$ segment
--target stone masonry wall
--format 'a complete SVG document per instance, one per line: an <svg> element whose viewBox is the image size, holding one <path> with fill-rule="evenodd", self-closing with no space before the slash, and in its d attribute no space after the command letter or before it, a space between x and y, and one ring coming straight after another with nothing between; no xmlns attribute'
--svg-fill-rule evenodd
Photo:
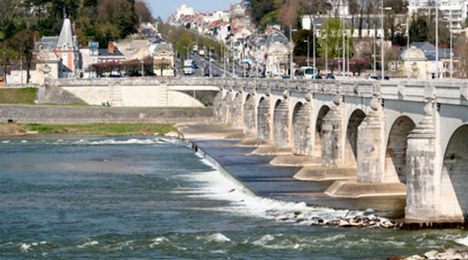
<svg viewBox="0 0 468 260"><path fill-rule="evenodd" d="M17 123L62 124L99 123L174 123L190 121L198 121L211 120L214 112L210 109L162 109L140 108L92 107L60 106L39 106L17 105L0 105L0 122L6 123L10 117Z"/></svg>

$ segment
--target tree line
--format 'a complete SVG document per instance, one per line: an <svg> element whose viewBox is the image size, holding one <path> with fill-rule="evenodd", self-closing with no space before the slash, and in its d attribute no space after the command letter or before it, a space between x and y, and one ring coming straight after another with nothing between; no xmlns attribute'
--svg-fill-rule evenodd
<svg viewBox="0 0 468 260"><path fill-rule="evenodd" d="M137 32L140 22L155 22L147 5L144 1L126 0L0 0L0 64L3 68L4 75L8 67L14 59L17 63L22 63L28 74L32 63L33 57L34 42L38 40L43 36L59 36L64 18L70 18L75 24L79 46L87 46L89 41L99 42L101 46L107 46L108 42L124 38Z"/></svg>

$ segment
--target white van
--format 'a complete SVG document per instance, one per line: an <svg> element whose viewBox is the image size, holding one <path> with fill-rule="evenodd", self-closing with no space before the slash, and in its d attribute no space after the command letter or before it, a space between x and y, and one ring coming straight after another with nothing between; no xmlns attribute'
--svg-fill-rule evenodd
<svg viewBox="0 0 468 260"><path fill-rule="evenodd" d="M307 79L313 79L315 75L317 75L318 72L316 68L312 67L302 67L299 69L303 71L304 78Z"/></svg>

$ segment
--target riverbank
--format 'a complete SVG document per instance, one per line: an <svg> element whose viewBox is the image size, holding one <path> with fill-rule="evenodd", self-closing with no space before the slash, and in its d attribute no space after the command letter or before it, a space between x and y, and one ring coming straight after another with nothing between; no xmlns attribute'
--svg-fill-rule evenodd
<svg viewBox="0 0 468 260"><path fill-rule="evenodd" d="M0 124L0 135L14 135L37 134L71 134L94 135L169 135L176 137L180 137L179 134L173 124L75 124L71 125L63 124L18 124L10 123L8 124Z"/></svg>

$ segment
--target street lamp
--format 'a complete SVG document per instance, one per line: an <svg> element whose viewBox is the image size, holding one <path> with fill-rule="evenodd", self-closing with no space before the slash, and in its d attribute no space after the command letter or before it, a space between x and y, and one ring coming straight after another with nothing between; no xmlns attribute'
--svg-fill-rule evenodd
<svg viewBox="0 0 468 260"><path fill-rule="evenodd" d="M293 30L292 27L292 25L290 25L290 41L291 39L290 46L290 53L291 51L290 58L290 80L294 79L293 78L294 73L293 60L293 31L294 31L298 31L295 29Z"/></svg>
<svg viewBox="0 0 468 260"><path fill-rule="evenodd" d="M407 23L405 24L401 24L406 26L407 40L407 51L406 55L407 61L407 79L410 80L410 70L409 53L409 49L410 51L409 46L409 20L407 16Z"/></svg>
<svg viewBox="0 0 468 260"><path fill-rule="evenodd" d="M142 77L144 77L144 60L141 60L142 68Z"/></svg>
<svg viewBox="0 0 468 260"><path fill-rule="evenodd" d="M452 54L453 42L452 25L452 11L451 13L452 5L452 1L450 1L449 17L450 27L450 54L449 52L450 58L450 81L454 80L453 79L453 52Z"/></svg>
<svg viewBox="0 0 468 260"><path fill-rule="evenodd" d="M189 57L189 49L191 45L196 43L197 42L193 42L191 43L187 46L185 47L187 50L187 60Z"/></svg>
<svg viewBox="0 0 468 260"><path fill-rule="evenodd" d="M211 60L211 56L212 48L210 44L209 51L209 66L210 70L209 75L210 79L212 76L212 67L211 62L212 64Z"/></svg>
<svg viewBox="0 0 468 260"><path fill-rule="evenodd" d="M313 35L313 59L314 75L318 74L317 73L316 64L316 38L315 40L316 34L316 25L321 26L321 24L315 24L314 22ZM309 61L309 58L308 59Z"/></svg>
<svg viewBox="0 0 468 260"><path fill-rule="evenodd" d="M438 80L439 76L439 71L438 66L439 62L438 51L438 3L439 2L435 1L436 7L436 26L435 30L436 36L436 69L436 80Z"/></svg>
<svg viewBox="0 0 468 260"><path fill-rule="evenodd" d="M309 37L306 38L308 39L303 41L307 43L307 67L310 67L309 62L309 52L310 44Z"/></svg>
<svg viewBox="0 0 468 260"><path fill-rule="evenodd" d="M381 41L381 51L382 69L381 67L382 72L381 74L382 80L384 80L385 68L385 62L384 45L385 34L384 27L384 10L392 10L392 8L390 7L386 7L384 8L383 4L383 0L381 0L381 28L382 32Z"/></svg>

